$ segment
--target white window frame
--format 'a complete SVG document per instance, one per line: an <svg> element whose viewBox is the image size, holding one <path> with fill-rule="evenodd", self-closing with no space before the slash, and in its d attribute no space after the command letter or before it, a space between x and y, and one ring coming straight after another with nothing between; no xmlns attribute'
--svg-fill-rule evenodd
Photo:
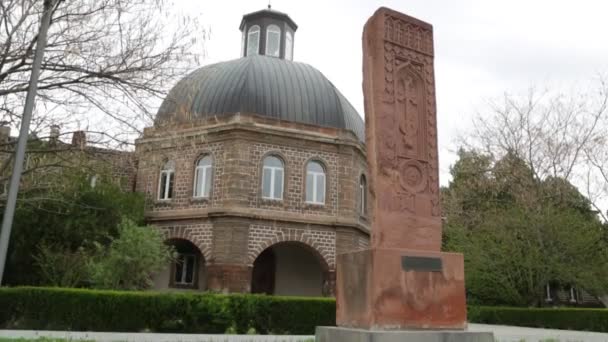
<svg viewBox="0 0 608 342"><path fill-rule="evenodd" d="M367 209L366 211L367 203L367 182L366 178L363 174L362 176L360 176L359 186L360 194L359 193L360 199L360 215L366 215Z"/></svg>
<svg viewBox="0 0 608 342"><path fill-rule="evenodd" d="M281 200L283 199L285 172L284 162L278 157L272 155L270 156L266 156L263 161L262 182L262 198L272 200ZM270 197L264 196L264 175L267 169L270 174ZM282 190L280 194L275 194L275 178L277 170L282 170L281 174ZM282 166L269 166L265 165L266 159L272 157L277 159L281 162Z"/></svg>
<svg viewBox="0 0 608 342"><path fill-rule="evenodd" d="M259 55L261 30L259 25L254 25L249 28L247 32L247 48L246 52L247 56L254 55ZM257 48L254 52L250 50L252 40L251 36L256 33L257 33L257 43L256 41Z"/></svg>
<svg viewBox="0 0 608 342"><path fill-rule="evenodd" d="M177 258L181 256L184 257L184 261L181 266L182 270L181 276L181 280L177 281L175 278L177 274L177 268L179 265L177 261L175 263L175 268L173 278L173 283L176 285L186 286L190 286L194 285L197 275L197 258L195 254L187 253L178 253ZM192 268L192 279L190 283L185 280L187 278L187 258L192 258L193 267Z"/></svg>
<svg viewBox="0 0 608 342"><path fill-rule="evenodd" d="M211 190L213 187L213 180L212 178L213 174L212 169L213 163L213 159L210 155L206 155L199 159L195 168L194 180L193 189L193 197L198 198L209 198L211 195ZM205 158L209 158L210 162L209 165L199 165ZM207 177L211 177L209 190L205 188L207 183L206 180ZM198 177L200 172L202 172L202 177ZM197 183L200 178L201 184ZM206 191L208 193L205 195Z"/></svg>
<svg viewBox="0 0 608 342"><path fill-rule="evenodd" d="M308 175L311 174L313 182L312 183L312 201L305 200L306 203L324 205L326 201L317 201L318 197L317 189L317 185L319 180L319 178L323 178L324 185L323 190L323 199L325 199L326 191L326 187L327 185L326 180L325 171L320 172L314 171L308 169L310 164L314 163L320 166L323 171L324 169L321 163L314 161L310 161L306 167L306 182L308 179ZM306 200L308 197L308 189L307 184L305 184L306 188L305 187L305 192Z"/></svg>
<svg viewBox="0 0 608 342"><path fill-rule="evenodd" d="M266 32L265 51L265 55L272 57L280 57L281 47L281 28L276 25L272 24L268 26L267 25ZM269 49L270 45L270 40L271 42L270 35L271 33L278 34L278 39L277 37L276 43L278 44L277 49L277 54L275 55L270 53Z"/></svg>
<svg viewBox="0 0 608 342"><path fill-rule="evenodd" d="M173 162L169 161L164 166L160 173L158 188L158 200L170 200L173 198L173 194L169 195L169 190L171 186L171 178L174 177L175 171ZM165 179L165 188L161 190L161 186L163 183L163 176ZM165 195L162 198L161 195Z"/></svg>

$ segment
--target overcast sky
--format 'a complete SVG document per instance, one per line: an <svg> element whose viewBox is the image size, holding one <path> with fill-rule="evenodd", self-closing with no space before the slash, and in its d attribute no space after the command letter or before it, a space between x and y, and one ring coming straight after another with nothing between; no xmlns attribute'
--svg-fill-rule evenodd
<svg viewBox="0 0 608 342"><path fill-rule="evenodd" d="M572 87L590 80L608 69L608 2L596 0L561 1L519 0L501 1L479 0L456 1L408 0L341 0L337 1L303 0L271 0L272 8L287 13L299 26L294 39L294 61L307 63L319 69L349 100L363 116L361 36L364 23L378 7L385 6L431 23L434 27L435 55L435 71L437 91L441 184L447 184L449 166L454 160L454 152L458 146L455 140L458 134L465 134L475 112L484 110L484 100L500 97L504 92L522 93L532 86L544 87L548 85ZM240 58L240 32L238 28L243 14L263 9L268 5L268 0L174 0L177 6L192 15L200 16L202 24L211 30L210 40L206 44L207 57L202 64Z"/></svg>

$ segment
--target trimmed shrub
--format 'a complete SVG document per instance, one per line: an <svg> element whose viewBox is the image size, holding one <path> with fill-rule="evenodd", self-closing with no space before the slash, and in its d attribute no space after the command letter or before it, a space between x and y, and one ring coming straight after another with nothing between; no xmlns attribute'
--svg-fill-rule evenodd
<svg viewBox="0 0 608 342"><path fill-rule="evenodd" d="M286 297L244 294L223 295L208 293L182 292L177 293L139 292L30 287L0 288L0 329L20 329L136 332L146 331L221 334L226 332L242 334L254 332L261 334L280 334L313 335L316 326L335 326L335 300L330 298ZM608 309L558 308L525 308L468 306L469 322L545 328L608 332Z"/></svg>
<svg viewBox="0 0 608 342"><path fill-rule="evenodd" d="M553 329L578 330L604 332L608 332L608 309L568 308L528 308L502 307L468 306L468 318L470 322L490 324L520 326Z"/></svg>
<svg viewBox="0 0 608 342"><path fill-rule="evenodd" d="M51 330L139 332L143 331L201 333L224 333L229 330L243 335L253 329L260 334L314 334L315 327L321 325L335 325L335 300L326 298L309 298L256 295L223 295L207 293L192 293L186 292L174 293L138 292L54 288L26 287L0 288L0 329L26 329Z"/></svg>

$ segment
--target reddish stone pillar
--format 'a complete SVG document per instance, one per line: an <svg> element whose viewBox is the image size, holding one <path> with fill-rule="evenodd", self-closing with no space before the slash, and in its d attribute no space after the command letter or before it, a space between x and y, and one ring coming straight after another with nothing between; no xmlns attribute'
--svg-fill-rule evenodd
<svg viewBox="0 0 608 342"><path fill-rule="evenodd" d="M430 24L382 7L366 23L363 36L364 51L363 58L367 158L369 169L372 239L372 249L339 255L337 259L337 324L342 327L360 328L376 330L399 329L464 329L466 325L466 311L463 255L441 252L441 225L439 193L436 112L433 55L433 30Z"/></svg>
<svg viewBox="0 0 608 342"><path fill-rule="evenodd" d="M207 289L211 291L225 293L249 293L251 288L251 274L252 270L250 266L242 265L220 264L211 264L206 266L207 276Z"/></svg>

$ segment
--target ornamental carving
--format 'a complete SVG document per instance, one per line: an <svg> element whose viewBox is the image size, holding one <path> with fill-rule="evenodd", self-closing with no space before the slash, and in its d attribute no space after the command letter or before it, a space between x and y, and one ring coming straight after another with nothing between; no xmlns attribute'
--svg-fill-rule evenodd
<svg viewBox="0 0 608 342"><path fill-rule="evenodd" d="M396 74L395 112L398 118L398 130L401 138L399 155L403 157L414 158L421 160L426 160L427 156L425 154L426 144L426 117L425 86L423 78L420 74L421 66L416 66L410 63L403 63L397 71Z"/></svg>
<svg viewBox="0 0 608 342"><path fill-rule="evenodd" d="M430 50L425 54L411 46L403 43L405 38L399 32L393 19L393 35L391 39L390 27L385 34L389 34L384 43L384 91L383 102L387 106L379 118L388 127L379 138L383 147L379 155L379 166L382 173L398 181L402 189L407 188L408 197L412 201L405 201L398 196L393 199L394 203L389 207L407 207L406 203L412 204L416 193L426 193L430 198L432 216L440 217L438 156L437 151L436 110L432 53L432 38L429 37ZM423 180L420 187L411 185L414 179L418 179L413 169L402 169L403 159L417 161L422 165L420 169ZM409 179L410 183L403 181Z"/></svg>
<svg viewBox="0 0 608 342"><path fill-rule="evenodd" d="M399 168L399 183L403 189L409 192L414 193L419 193L425 191L427 187L428 178L427 175L428 172L426 167L424 164L412 159L402 159Z"/></svg>
<svg viewBox="0 0 608 342"><path fill-rule="evenodd" d="M405 21L402 19L394 17L389 14L386 14L385 19L385 39L401 46L426 54L433 55L433 49L432 32L431 30L410 22Z"/></svg>

